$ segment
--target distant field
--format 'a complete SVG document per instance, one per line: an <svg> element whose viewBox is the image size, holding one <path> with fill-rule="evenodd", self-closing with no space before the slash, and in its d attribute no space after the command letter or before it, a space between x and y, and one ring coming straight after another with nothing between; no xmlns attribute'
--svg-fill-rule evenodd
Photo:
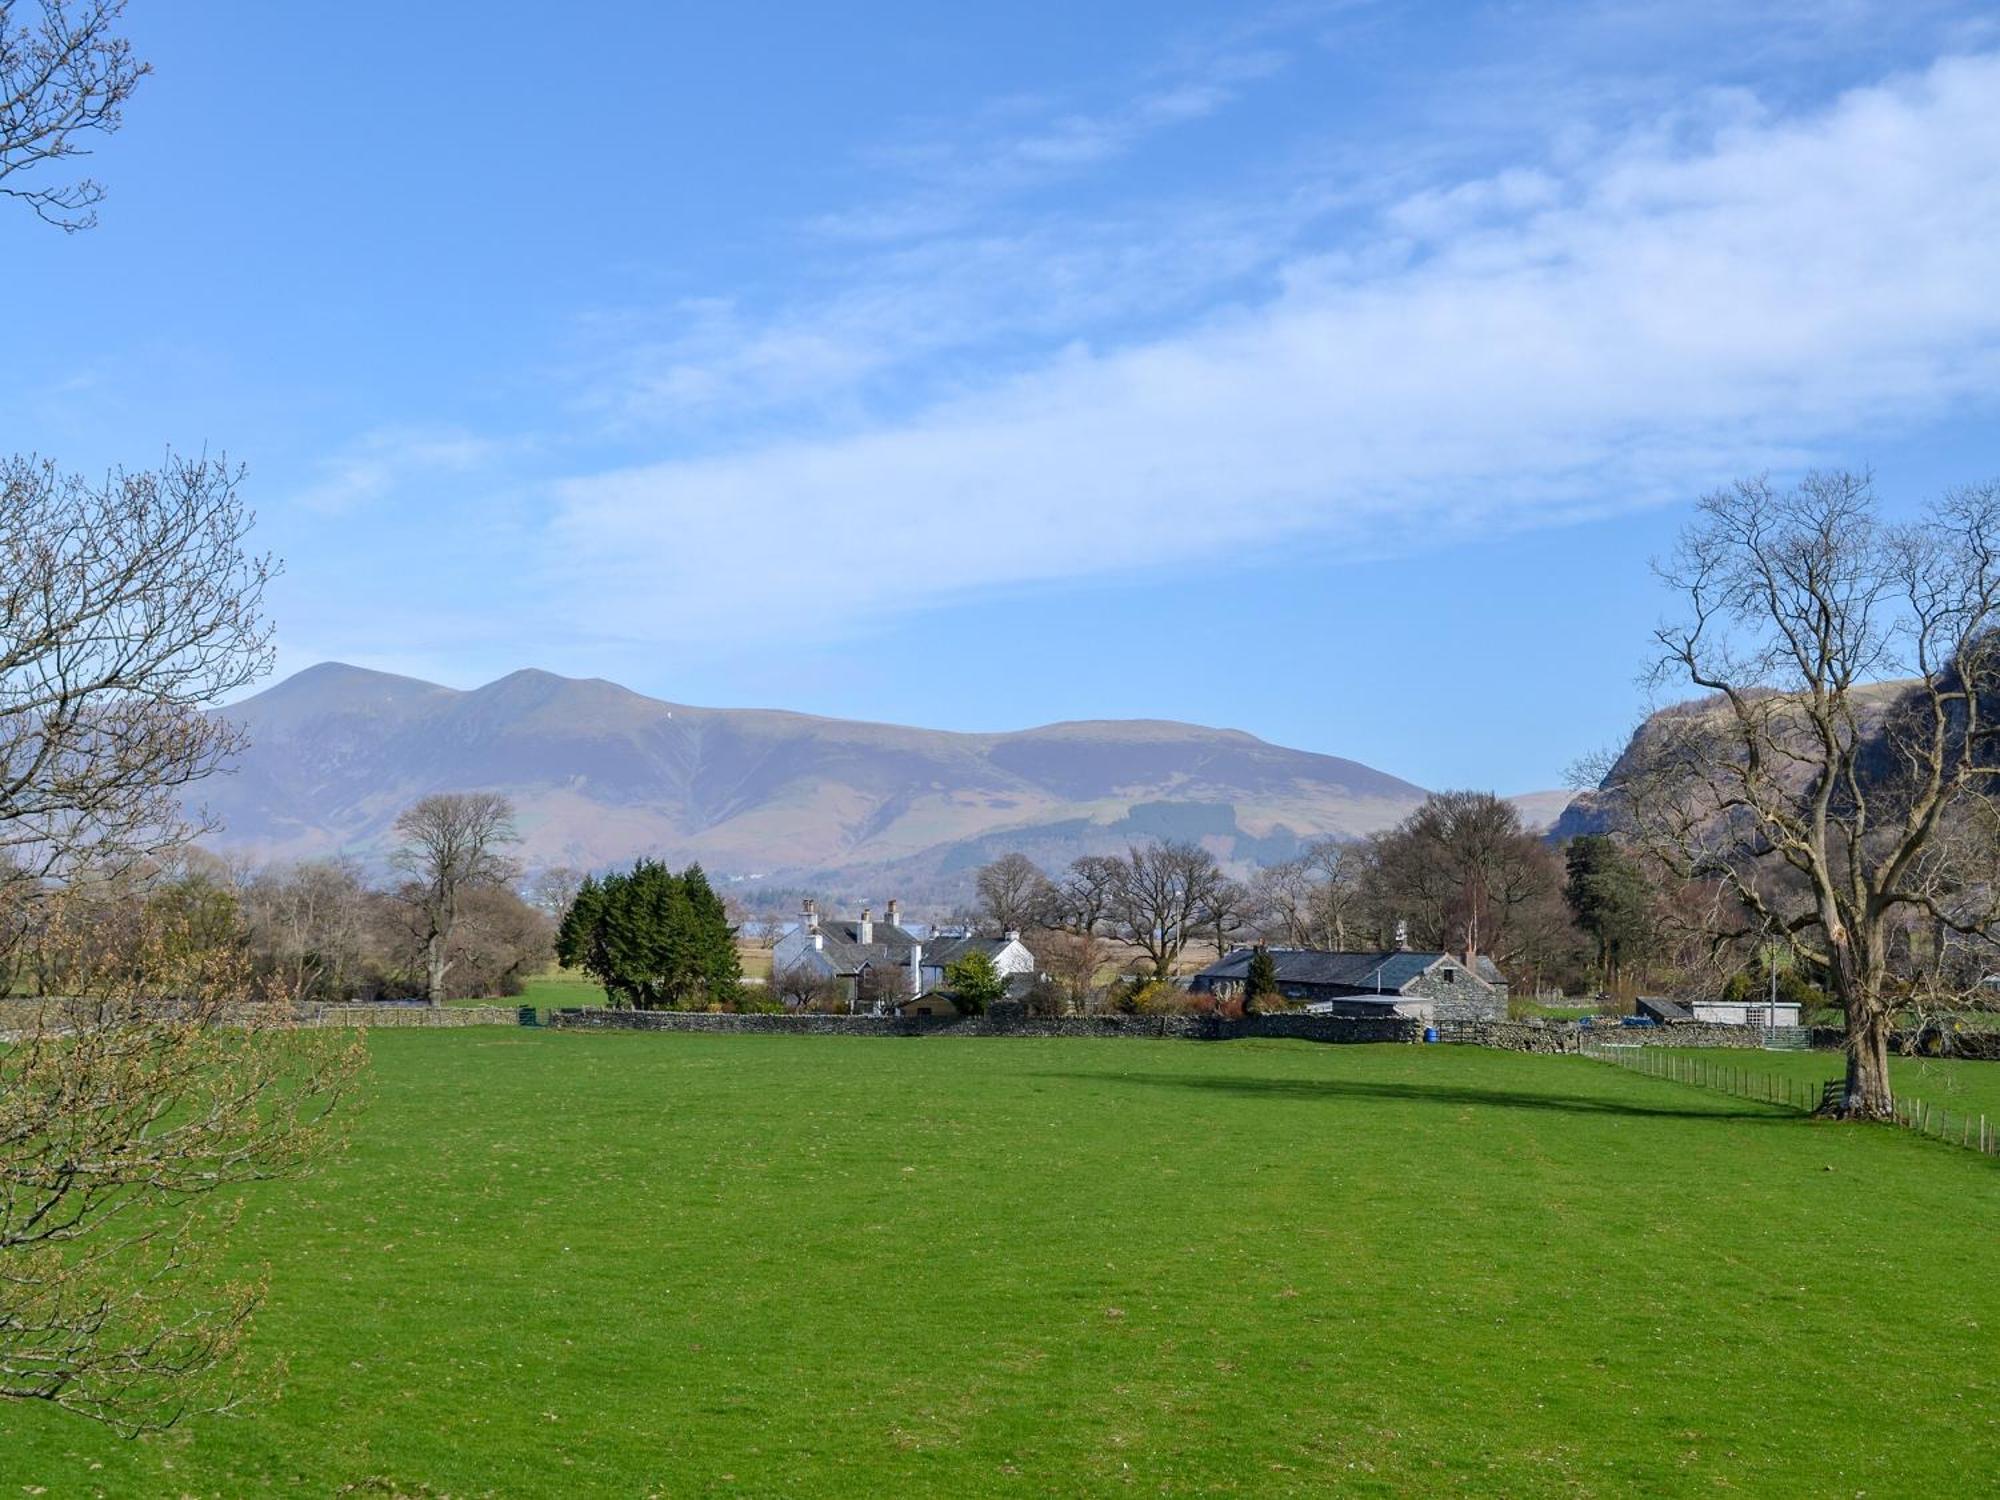
<svg viewBox="0 0 2000 1500"><path fill-rule="evenodd" d="M543 1010L565 1007L596 1006L605 1004L605 993L598 983L583 973L555 967L527 981L521 994L507 997L477 998L448 1002L454 1006L507 1005L531 1005ZM755 945L739 945L739 957L745 977L768 981L771 970L771 951Z"/></svg>
<svg viewBox="0 0 2000 1500"><path fill-rule="evenodd" d="M595 1035L479 1028L372 1034L373 1078L351 1154L310 1181L261 1189L246 1217L242 1258L274 1272L256 1346L291 1363L278 1403L133 1444L51 1411L0 1404L0 1492L57 1496L1193 1495L1950 1496L1977 1494L2000 1463L2000 1167L1888 1129L1839 1126L1578 1059L1443 1048L1095 1041Z"/></svg>

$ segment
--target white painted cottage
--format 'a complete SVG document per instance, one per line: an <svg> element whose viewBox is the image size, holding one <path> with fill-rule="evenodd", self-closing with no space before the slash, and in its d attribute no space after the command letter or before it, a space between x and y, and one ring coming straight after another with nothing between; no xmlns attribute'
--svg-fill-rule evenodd
<svg viewBox="0 0 2000 1500"><path fill-rule="evenodd" d="M815 899L805 899L798 925L778 940L773 949L773 977L803 966L841 981L852 1000L862 972L889 970L904 974L903 993L917 996L940 988L946 968L972 951L984 951L1004 976L1034 975L1038 963L1015 930L996 938L967 935L939 935L925 940L901 925L898 901L889 901L884 921L877 922L865 906L856 920L820 920Z"/></svg>

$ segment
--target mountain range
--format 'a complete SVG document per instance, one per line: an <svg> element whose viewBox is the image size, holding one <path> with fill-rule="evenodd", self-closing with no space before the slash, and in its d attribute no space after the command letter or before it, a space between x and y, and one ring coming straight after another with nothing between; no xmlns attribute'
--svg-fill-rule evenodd
<svg viewBox="0 0 2000 1500"><path fill-rule="evenodd" d="M998 853L1018 849L1048 866L1152 836L1194 837L1238 867L1285 857L1316 836L1356 836L1394 824L1423 800L1423 788L1351 760L1273 745L1241 731L1154 720L1065 722L1008 733L955 733L770 710L704 708L652 699L609 682L524 669L469 691L342 664L326 662L220 711L246 729L250 745L229 774L204 782L198 800L220 821L211 846L264 861L344 853L377 860L388 845L395 816L421 794L452 789L498 789L515 802L525 865L601 868L645 854L701 862L718 876L892 882L911 898L962 886L968 871ZM1551 822L1562 798L1545 792L1518 799L1530 823Z"/></svg>

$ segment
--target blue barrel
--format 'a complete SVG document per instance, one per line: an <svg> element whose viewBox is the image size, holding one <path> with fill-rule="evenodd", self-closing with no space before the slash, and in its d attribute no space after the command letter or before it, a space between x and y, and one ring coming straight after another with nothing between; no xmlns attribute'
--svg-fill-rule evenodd
<svg viewBox="0 0 2000 1500"><path fill-rule="evenodd" d="M1436 1026L1425 1026L1423 1033L1423 1041L1428 1044L1436 1044L1440 1038Z"/></svg>

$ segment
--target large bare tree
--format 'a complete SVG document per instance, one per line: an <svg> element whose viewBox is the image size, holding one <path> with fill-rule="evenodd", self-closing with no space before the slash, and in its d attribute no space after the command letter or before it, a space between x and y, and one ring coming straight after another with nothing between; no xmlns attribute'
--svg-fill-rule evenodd
<svg viewBox="0 0 2000 1500"><path fill-rule="evenodd" d="M1149 959L1154 980L1167 980L1186 945L1208 924L1209 914L1228 881L1213 855L1193 842L1170 840L1129 849L1127 857L1117 863L1104 910L1111 935L1141 950Z"/></svg>
<svg viewBox="0 0 2000 1500"><path fill-rule="evenodd" d="M1251 898L1256 921L1265 937L1288 947L1345 950L1361 921L1364 907L1363 879L1368 860L1363 847L1331 838L1314 842L1294 858L1257 869L1251 883Z"/></svg>
<svg viewBox="0 0 2000 1500"><path fill-rule="evenodd" d="M1057 928L1081 936L1092 936L1102 932L1113 895L1121 880L1126 863L1120 857L1109 855L1085 855L1074 860L1055 889L1050 901L1049 920Z"/></svg>
<svg viewBox="0 0 2000 1500"><path fill-rule="evenodd" d="M293 1003L349 999L367 956L370 896L356 864L335 857L260 871L247 883L243 895L244 912L264 989Z"/></svg>
<svg viewBox="0 0 2000 1500"><path fill-rule="evenodd" d="M1893 1108L1887 1062L1892 1026L1931 955L1954 938L1990 954L1996 919L1993 862L2000 731L2000 485L1954 491L1906 523L1887 522L1867 475L1814 472L1789 489L1752 479L1707 496L1661 576L1686 606L1682 617L1660 629L1656 683L1687 682L1711 696L1657 716L1614 773L1612 784L1638 841L1684 879L1716 883L1742 917L1733 936L1784 940L1824 977L1844 1016L1847 1064L1840 1114L1884 1118Z"/></svg>
<svg viewBox="0 0 2000 1500"><path fill-rule="evenodd" d="M245 550L252 519L239 497L239 473L219 460L169 458L162 467L92 482L26 458L0 462L0 849L14 874L40 882L90 870L101 875L187 841L206 825L183 805L187 789L216 769L242 744L232 721L203 710L267 672L272 655L261 601L272 565Z"/></svg>
<svg viewBox="0 0 2000 1500"><path fill-rule="evenodd" d="M995 935L1022 930L1039 923L1048 911L1053 891L1050 881L1038 866L1019 852L1010 852L982 867L976 876L976 891L982 924Z"/></svg>
<svg viewBox="0 0 2000 1500"><path fill-rule="evenodd" d="M420 799L400 815L393 826L399 842L391 858L395 868L408 877L400 893L412 934L424 954L427 999L441 1005L447 997L447 978L453 959L452 937L472 891L511 881L518 869L503 850L518 840L511 801L493 792L436 793Z"/></svg>
<svg viewBox="0 0 2000 1500"><path fill-rule="evenodd" d="M1435 793L1397 827L1372 839L1364 885L1380 926L1387 931L1403 919L1419 944L1457 952L1471 965L1483 952L1505 966L1533 956L1538 944L1546 942L1548 921L1566 927L1560 861L1540 839L1525 830L1514 806L1488 792L1456 791Z"/></svg>
<svg viewBox="0 0 2000 1500"><path fill-rule="evenodd" d="M150 67L133 56L129 42L115 33L125 0L0 0L0 194L22 201L45 221L69 232L92 227L105 190L91 179L58 180L49 175L63 163L89 153L89 141L119 128L122 108Z"/></svg>

